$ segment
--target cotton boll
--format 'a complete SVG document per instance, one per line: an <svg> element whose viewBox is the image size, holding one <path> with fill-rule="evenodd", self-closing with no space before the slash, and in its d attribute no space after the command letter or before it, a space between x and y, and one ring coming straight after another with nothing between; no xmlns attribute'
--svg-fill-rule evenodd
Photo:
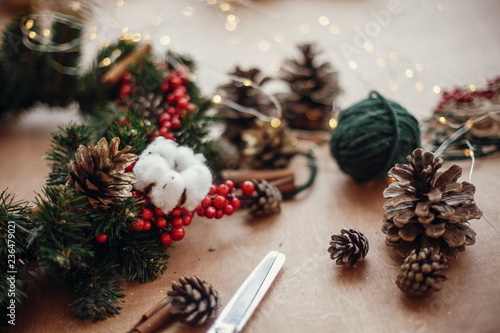
<svg viewBox="0 0 500 333"><path fill-rule="evenodd" d="M173 170L165 170L159 177L156 183L152 188L148 196L153 204L167 214L174 208L176 207L185 189L185 182L182 176L177 172Z"/></svg>
<svg viewBox="0 0 500 333"><path fill-rule="evenodd" d="M212 177L211 173L205 165L199 164L190 167L187 169L181 172L181 176L185 179L186 193L186 201L184 205L188 210L192 210L199 204L209 191L212 184Z"/></svg>
<svg viewBox="0 0 500 333"><path fill-rule="evenodd" d="M197 154L195 154L195 158L199 160L202 164L205 164L206 160L206 159L203 154L199 153Z"/></svg>
<svg viewBox="0 0 500 333"><path fill-rule="evenodd" d="M156 155L149 155L145 157L141 154L133 169L133 171L136 176L137 181L133 186L138 190L143 191L152 183L156 183L159 176L170 169L168 165L164 159L160 156Z"/></svg>
<svg viewBox="0 0 500 333"><path fill-rule="evenodd" d="M192 166L198 164L200 164L200 162L195 156L192 149L182 146L178 147L176 157L175 169L178 171L182 171L187 169Z"/></svg>
<svg viewBox="0 0 500 333"><path fill-rule="evenodd" d="M177 147L178 145L174 141L166 139L162 137L158 137L157 139L146 148L140 156L141 157L145 156L158 155L162 157L167 162L170 167L170 169L174 168L178 148Z"/></svg>

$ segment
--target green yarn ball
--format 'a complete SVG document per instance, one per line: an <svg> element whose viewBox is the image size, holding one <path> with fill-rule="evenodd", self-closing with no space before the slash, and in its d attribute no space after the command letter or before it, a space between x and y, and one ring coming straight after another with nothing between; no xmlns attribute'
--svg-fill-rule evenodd
<svg viewBox="0 0 500 333"><path fill-rule="evenodd" d="M386 176L387 171L397 163L406 163L406 156L410 155L414 150L420 146L420 133L418 121L410 113L397 103L386 99L377 92L371 91L368 98L350 107L342 112L338 120L338 126L331 132L330 147L330 152L337 162L342 171L349 175L357 182L364 182Z"/></svg>

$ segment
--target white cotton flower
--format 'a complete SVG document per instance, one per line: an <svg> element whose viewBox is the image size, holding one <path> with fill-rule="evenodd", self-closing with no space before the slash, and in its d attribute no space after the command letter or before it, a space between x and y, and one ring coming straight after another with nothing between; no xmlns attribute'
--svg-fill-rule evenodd
<svg viewBox="0 0 500 333"><path fill-rule="evenodd" d="M162 137L159 137L143 151L134 167L133 171L136 176L137 181L134 187L138 190L146 193L148 197L155 206L167 213L180 204L183 194L185 194L185 200L184 205L186 209L193 210L202 200L208 192L212 183L212 176L210 171L204 163L206 159L200 154L195 154L189 147L179 146L171 140L167 140Z"/></svg>

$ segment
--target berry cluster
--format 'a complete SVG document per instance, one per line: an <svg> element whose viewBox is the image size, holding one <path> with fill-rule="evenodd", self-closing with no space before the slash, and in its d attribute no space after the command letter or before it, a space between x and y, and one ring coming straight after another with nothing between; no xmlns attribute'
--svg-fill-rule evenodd
<svg viewBox="0 0 500 333"><path fill-rule="evenodd" d="M462 104L471 104L474 100L479 99L484 99L491 100L497 94L500 89L500 78L488 82L487 87L483 89L462 89L456 88L451 91L444 91L441 97L441 100L435 111L440 111L447 105L451 102L453 102L459 105Z"/></svg>
<svg viewBox="0 0 500 333"><path fill-rule="evenodd" d="M212 185L207 196L202 201L195 210L198 215L203 217L220 219L225 215L232 215L234 211L241 207L241 201L237 198L233 192L234 188L234 184L231 180L227 180L225 183L218 186Z"/></svg>
<svg viewBox="0 0 500 333"><path fill-rule="evenodd" d="M128 95L130 95L133 89L132 88L132 77L131 73L127 72L122 76L118 96L119 101L123 103Z"/></svg>
<svg viewBox="0 0 500 333"><path fill-rule="evenodd" d="M147 231L151 229L158 230L160 234L160 242L168 247L173 241L179 241L183 239L185 235L185 231L183 227L191 224L194 213L183 208L179 207L174 208L170 213L166 214L160 208L156 207L146 198L144 194L138 191L133 191L134 196L138 199L142 201L143 208L141 213L141 217L135 220L134 224L130 225L129 228L132 231Z"/></svg>
<svg viewBox="0 0 500 333"><path fill-rule="evenodd" d="M161 86L161 91L166 95L165 102L166 100L165 111L158 118L159 130L154 133L153 137L163 136L167 139L175 140L175 137L172 131L177 131L181 126L181 117L188 111L192 112L196 110L196 106L190 102L190 97L185 86L188 81L185 71L175 69L170 72L168 76L164 77Z"/></svg>

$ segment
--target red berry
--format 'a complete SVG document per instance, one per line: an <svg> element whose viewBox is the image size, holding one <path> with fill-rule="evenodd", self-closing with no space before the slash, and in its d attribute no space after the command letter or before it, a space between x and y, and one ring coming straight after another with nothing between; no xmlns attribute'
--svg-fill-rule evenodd
<svg viewBox="0 0 500 333"><path fill-rule="evenodd" d="M235 209L234 208L232 205L229 204L224 207L224 214L228 215L232 215L233 214Z"/></svg>
<svg viewBox="0 0 500 333"><path fill-rule="evenodd" d="M205 216L205 211L206 210L202 209L198 211L197 212L198 216L203 217Z"/></svg>
<svg viewBox="0 0 500 333"><path fill-rule="evenodd" d="M176 99L176 97L174 93L171 93L167 95L167 103L171 105L175 103ZM169 113L171 112L169 111L168 111Z"/></svg>
<svg viewBox="0 0 500 333"><path fill-rule="evenodd" d="M161 127L159 130L159 134L162 136L168 135L167 134L169 129L165 127Z"/></svg>
<svg viewBox="0 0 500 333"><path fill-rule="evenodd" d="M215 195L217 191L217 186L215 185L211 185L208 195Z"/></svg>
<svg viewBox="0 0 500 333"><path fill-rule="evenodd" d="M162 216L166 214L160 209L161 208L155 207L154 211L157 216Z"/></svg>
<svg viewBox="0 0 500 333"><path fill-rule="evenodd" d="M234 187L234 182L230 180L227 180L226 179L225 184L229 189L230 192Z"/></svg>
<svg viewBox="0 0 500 333"><path fill-rule="evenodd" d="M180 128L181 124L181 122L179 118L173 118L171 121L171 129L176 130Z"/></svg>
<svg viewBox="0 0 500 333"><path fill-rule="evenodd" d="M167 224L167 220L165 218L161 217L159 217L158 219L157 217L156 224L160 229L166 227Z"/></svg>
<svg viewBox="0 0 500 333"><path fill-rule="evenodd" d="M180 98L184 96L184 94L185 96L187 91L186 88L183 86L179 86L181 87L176 88L174 92L175 95Z"/></svg>
<svg viewBox="0 0 500 333"><path fill-rule="evenodd" d="M227 185L223 184L222 184L218 186L218 191L219 195L224 196L222 197L226 197L229 193L229 189Z"/></svg>
<svg viewBox="0 0 500 333"><path fill-rule="evenodd" d="M151 222L147 221L145 221L144 224L143 230L147 231L151 229Z"/></svg>
<svg viewBox="0 0 500 333"><path fill-rule="evenodd" d="M182 214L182 209L180 207L176 207L171 211L171 215L174 216L181 216Z"/></svg>
<svg viewBox="0 0 500 333"><path fill-rule="evenodd" d="M255 189L255 185L253 182L249 181L244 181L241 187L242 192L247 195L251 195L254 191Z"/></svg>
<svg viewBox="0 0 500 333"><path fill-rule="evenodd" d="M144 220L142 219L137 219L132 226L132 230L138 231L143 230L144 226Z"/></svg>
<svg viewBox="0 0 500 333"><path fill-rule="evenodd" d="M165 232L164 234L163 232L160 238L162 244L166 246L170 245L172 243L172 239L170 235L170 234Z"/></svg>
<svg viewBox="0 0 500 333"><path fill-rule="evenodd" d="M193 211L198 212L203 210L203 207L201 203L195 208L195 210Z"/></svg>
<svg viewBox="0 0 500 333"><path fill-rule="evenodd" d="M177 112L176 108L174 107L169 107L167 110L168 114L173 115Z"/></svg>
<svg viewBox="0 0 500 333"><path fill-rule="evenodd" d="M205 216L208 218L212 218L216 216L217 212L216 208L212 206L210 206L205 209Z"/></svg>
<svg viewBox="0 0 500 333"><path fill-rule="evenodd" d="M146 208L142 210L142 218L145 220L151 220L153 216L153 213L150 208Z"/></svg>
<svg viewBox="0 0 500 333"><path fill-rule="evenodd" d="M168 120L161 123L161 128L163 128L170 129L172 127L172 123Z"/></svg>
<svg viewBox="0 0 500 333"><path fill-rule="evenodd" d="M182 78L181 77L172 75L170 82L172 87L175 88L177 88L181 86L183 82Z"/></svg>
<svg viewBox="0 0 500 333"><path fill-rule="evenodd" d="M210 197L206 196L202 201L202 205L205 209L206 208L212 205L212 199Z"/></svg>
<svg viewBox="0 0 500 333"><path fill-rule="evenodd" d="M216 219L219 219L223 217L224 213L225 212L221 209L218 209L216 213Z"/></svg>
<svg viewBox="0 0 500 333"><path fill-rule="evenodd" d="M186 216L184 216L182 217L183 221L183 225L186 226L190 225L192 221L192 217L188 215Z"/></svg>
<svg viewBox="0 0 500 333"><path fill-rule="evenodd" d="M174 135L172 134L174 133L169 133L163 137L166 137L164 138L174 141L176 141L176 139Z"/></svg>
<svg viewBox="0 0 500 333"><path fill-rule="evenodd" d="M164 94L165 93L169 90L170 86L168 83L169 82L164 82L166 81L162 82L161 86L161 90Z"/></svg>
<svg viewBox="0 0 500 333"><path fill-rule="evenodd" d="M106 234L100 233L99 233L96 238L99 243L103 243L106 242L107 238L108 238Z"/></svg>
<svg viewBox="0 0 500 333"><path fill-rule="evenodd" d="M183 226L183 219L180 217L175 217L172 221L172 225L175 227L179 227Z"/></svg>
<svg viewBox="0 0 500 333"><path fill-rule="evenodd" d="M181 227L176 227L172 229L171 234L172 239L176 241L179 241L183 239L185 235L185 232L183 228Z"/></svg>
<svg viewBox="0 0 500 333"><path fill-rule="evenodd" d="M213 205L218 209L222 209L226 206L227 202L227 200L224 196L220 195L218 195L214 198L213 203Z"/></svg>
<svg viewBox="0 0 500 333"><path fill-rule="evenodd" d="M241 201L237 198L233 198L231 201L231 205L233 206L235 210L240 208L241 206Z"/></svg>
<svg viewBox="0 0 500 333"><path fill-rule="evenodd" d="M125 172L132 172L133 169L136 163L136 161L133 162L133 163L128 166L127 167L125 170Z"/></svg>
<svg viewBox="0 0 500 333"><path fill-rule="evenodd" d="M187 108L189 104L189 100L186 98L179 98L179 99L177 103L177 107L181 109L183 109Z"/></svg>
<svg viewBox="0 0 500 333"><path fill-rule="evenodd" d="M189 103L187 109L190 111L195 111L196 109L196 105L195 105L191 103Z"/></svg>
<svg viewBox="0 0 500 333"><path fill-rule="evenodd" d="M171 119L171 115L165 112L160 115L158 119L159 123L164 123L165 121L169 121Z"/></svg>
<svg viewBox="0 0 500 333"><path fill-rule="evenodd" d="M125 72L122 77L122 82L125 82L130 83L132 79L132 76L130 72Z"/></svg>

